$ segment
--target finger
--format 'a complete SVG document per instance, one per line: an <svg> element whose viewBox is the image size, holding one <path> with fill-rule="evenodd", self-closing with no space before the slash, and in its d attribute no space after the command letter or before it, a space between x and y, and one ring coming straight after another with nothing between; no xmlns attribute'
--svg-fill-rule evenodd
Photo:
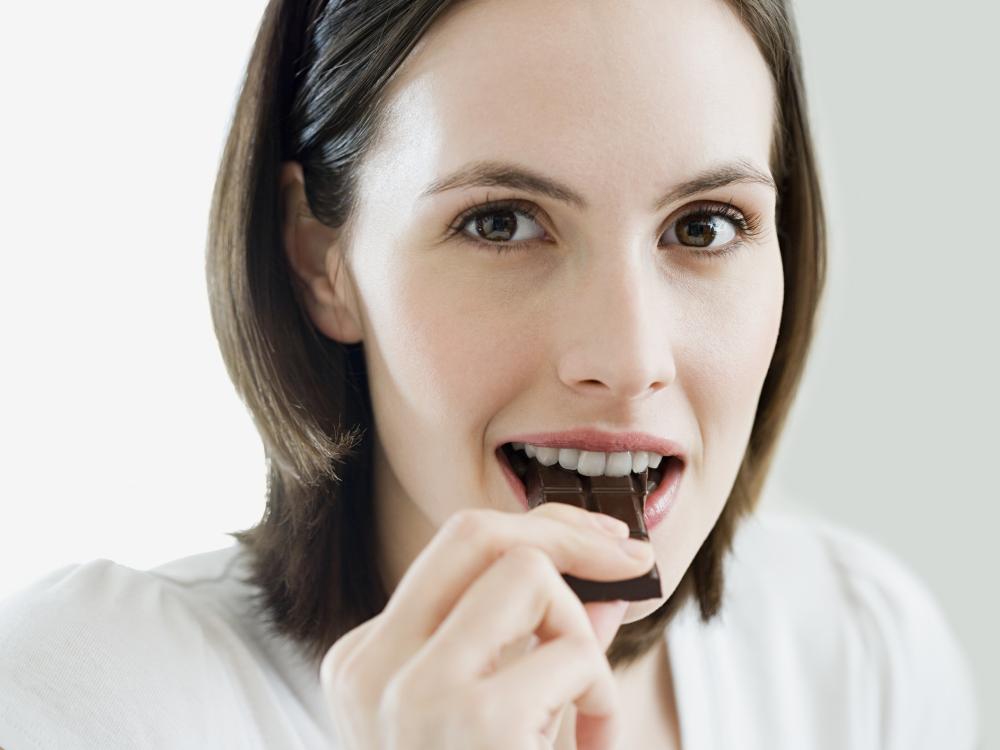
<svg viewBox="0 0 1000 750"><path fill-rule="evenodd" d="M563 707L552 714L548 722L545 726L543 730L544 737L550 744L554 746L568 708L570 704L566 703Z"/></svg>
<svg viewBox="0 0 1000 750"><path fill-rule="evenodd" d="M385 619L356 647L366 666L367 681L372 691L379 689L417 653L434 633L468 587L505 551L519 545L529 545L545 551L562 570L597 580L617 580L636 576L649 569L653 561L652 546L644 542L649 559L639 562L623 553L619 544L624 541L602 530L589 520L589 511L566 505L566 509L540 507L529 513L519 514L487 510L462 511L452 517L416 559L402 579L384 611ZM575 516L578 522L571 524L556 518L567 518Z"/></svg>
<svg viewBox="0 0 1000 750"><path fill-rule="evenodd" d="M335 688L340 680L342 669L364 640L377 630L380 620L384 613L381 613L344 634L327 650L320 664L320 680L324 691L330 694Z"/></svg>
<svg viewBox="0 0 1000 750"><path fill-rule="evenodd" d="M612 581L637 576L650 569L654 561L652 547L647 541L642 543L643 557L631 558L621 546L630 540L617 538L588 522L571 524L562 520L566 510L540 507L524 514L488 510L460 511L452 516L408 569L387 607L393 623L406 623L420 639L429 637L452 608L465 589L503 553L516 546L533 546L546 552L560 571L591 580ZM583 519L594 514L558 502L544 505L564 505Z"/></svg>
<svg viewBox="0 0 1000 750"><path fill-rule="evenodd" d="M327 651L322 660L319 671L321 690L328 709L337 727L340 740L350 747L365 747L374 745L375 741L370 724L358 720L369 712L371 706L375 704L382 685L373 683L371 674L357 658L359 648L379 626L381 615L377 615L339 638Z"/></svg>
<svg viewBox="0 0 1000 750"><path fill-rule="evenodd" d="M628 537L630 530L628 524L621 520L600 512L590 511L568 503L560 502L548 502L537 506L524 515L542 515L574 525L593 527L620 537Z"/></svg>
<svg viewBox="0 0 1000 750"><path fill-rule="evenodd" d="M586 744L577 745L595 750L612 748L619 732L619 704L616 685L608 662L592 640L583 641L573 638L556 638L545 643L506 668L484 679L479 686L497 701L505 702L496 713L507 718L512 728L527 739L536 737L549 729L553 716L561 715L564 705L571 703L576 705L578 723L585 731Z"/></svg>
<svg viewBox="0 0 1000 750"><path fill-rule="evenodd" d="M618 600L603 602L588 602L584 606L597 640L602 650L606 652L622 623L629 605L627 601Z"/></svg>
<svg viewBox="0 0 1000 750"><path fill-rule="evenodd" d="M509 550L469 587L411 663L411 669L432 669L439 679L455 684L462 684L493 671L500 651L506 645L534 633L543 643L554 638L569 636L577 640L589 640L597 645L593 631L582 604L561 577L549 557L537 548L524 546Z"/></svg>

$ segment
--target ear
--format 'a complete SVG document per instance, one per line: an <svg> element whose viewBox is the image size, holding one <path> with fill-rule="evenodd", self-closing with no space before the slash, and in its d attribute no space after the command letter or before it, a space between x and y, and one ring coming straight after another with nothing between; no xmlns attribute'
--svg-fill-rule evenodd
<svg viewBox="0 0 1000 750"><path fill-rule="evenodd" d="M347 344L360 342L364 338L355 290L344 260L346 248L340 246L339 233L321 222L312 215L305 195L303 171L298 162L283 162L279 179L279 192L282 211L282 242L302 302L312 322L328 338Z"/></svg>

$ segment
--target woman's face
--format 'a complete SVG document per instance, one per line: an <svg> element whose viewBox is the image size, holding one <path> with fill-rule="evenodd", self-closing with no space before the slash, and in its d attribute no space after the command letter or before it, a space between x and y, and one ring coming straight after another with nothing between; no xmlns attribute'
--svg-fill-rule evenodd
<svg viewBox="0 0 1000 750"><path fill-rule="evenodd" d="M666 595L672 592L722 510L745 451L763 381L776 343L783 300L783 274L774 220L776 192L765 180L742 179L658 201L708 172L752 168L768 179L774 97L769 71L752 38L725 4L716 0L608 2L507 0L461 3L435 24L398 72L391 86L385 135L364 162L345 266L366 355L376 424L375 492L387 583L394 586L413 558L448 517L463 507L524 512L498 458L497 447L528 434L590 428L616 434L636 431L677 442L687 456L673 508L650 533ZM529 183L460 186L428 193L429 187L480 162L502 163L566 186L580 201L541 192ZM697 208L721 208L728 203L758 230L750 238L731 217L679 217ZM517 201L477 220L459 220L465 210L489 201ZM663 604L663 599L632 605L624 621L635 621ZM343 329L325 332L343 340Z"/></svg>

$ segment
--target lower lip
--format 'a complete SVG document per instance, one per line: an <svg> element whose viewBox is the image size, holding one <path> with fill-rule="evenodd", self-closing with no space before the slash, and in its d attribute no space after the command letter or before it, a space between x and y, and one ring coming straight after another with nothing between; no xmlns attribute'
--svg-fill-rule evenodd
<svg viewBox="0 0 1000 750"><path fill-rule="evenodd" d="M665 472L653 493L646 497L643 516L647 532L653 529L663 521L673 506L684 470L684 464L678 459L666 459ZM498 448L496 452L504 474L516 497L523 508L529 510L524 484L517 477L501 448Z"/></svg>

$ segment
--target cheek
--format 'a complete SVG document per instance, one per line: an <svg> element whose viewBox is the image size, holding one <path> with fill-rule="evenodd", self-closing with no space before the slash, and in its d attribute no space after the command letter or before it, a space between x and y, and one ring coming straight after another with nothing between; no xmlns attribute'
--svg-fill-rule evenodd
<svg viewBox="0 0 1000 750"><path fill-rule="evenodd" d="M700 432L701 454L689 468L695 469L690 478L698 501L683 509L689 534L681 543L686 549L678 556L672 556L670 568L677 581L718 519L732 490L751 434L763 383L770 365L779 330L783 300L783 277L780 254L776 245L769 254L734 278L722 294L713 294L714 303L706 314L701 341L690 354L690 361L696 363L697 371L686 373L685 388L689 395Z"/></svg>
<svg viewBox="0 0 1000 750"><path fill-rule="evenodd" d="M764 378L770 365L779 330L783 301L783 276L780 257L776 246L771 256L728 283L701 297L700 303L691 305L690 312L697 312L697 324L692 323L676 353L680 387L690 401L699 434L701 454L693 457L684 477L672 523L665 523L651 534L664 590L673 592L719 516L730 493L749 438ZM658 608L664 600L631 604L624 622L638 621Z"/></svg>
<svg viewBox="0 0 1000 750"><path fill-rule="evenodd" d="M748 416L755 411L761 388L772 359L780 322L782 301L780 285L761 284L747 289L739 304L734 306L728 325L722 327L721 345L724 355L720 359L717 371L719 385L730 404L730 411Z"/></svg>
<svg viewBox="0 0 1000 750"><path fill-rule="evenodd" d="M698 330L688 341L689 351L677 353L679 366L686 369L685 387L689 390L702 432L703 443L707 453L722 447L741 454L748 438L764 378L770 365L779 330L783 301L783 275L780 254L776 245L761 255L761 262L752 263L704 297L709 303L700 306Z"/></svg>
<svg viewBox="0 0 1000 750"><path fill-rule="evenodd" d="M518 319L517 297L503 283L460 272L455 263L446 268L435 264L405 267L401 264L384 276L379 288L363 289L372 328L372 340L377 343L384 377L390 377L395 398L403 398L411 408L438 422L464 423L471 432L476 430L475 415L488 419L523 386L520 374L531 371L536 339L525 321Z"/></svg>

